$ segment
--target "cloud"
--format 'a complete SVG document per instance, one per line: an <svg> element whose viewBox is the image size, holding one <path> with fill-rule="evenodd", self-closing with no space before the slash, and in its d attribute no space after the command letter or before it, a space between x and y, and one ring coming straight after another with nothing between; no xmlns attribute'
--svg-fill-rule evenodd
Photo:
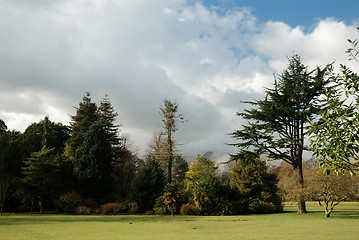
<svg viewBox="0 0 359 240"><path fill-rule="evenodd" d="M303 56L304 63L313 67L334 61L346 63L347 57L344 52L347 47L346 38L356 38L355 28L331 18L318 21L309 31L301 27L293 28L282 22L262 22L247 8L238 8L219 12L214 8L183 0L167 1L163 0L143 1L138 0L128 1L61 0L48 2L38 1L1 1L0 6L0 63L2 67L0 74L0 97L1 103L0 116L10 128L22 130L29 124L49 115L52 120L68 123L70 115L76 114L73 106L77 105L86 91L91 91L94 101L99 102L106 93L119 114L118 122L122 124L122 132L128 135L144 154L153 132L161 130L160 106L165 97L179 102L179 110L189 121L180 125L177 134L180 150L189 156L210 151L221 157L236 150L224 144L234 141L227 134L239 128L242 122L234 114L245 107L239 101L263 98L263 88L270 86L274 73L279 73L287 67L287 57L294 52Z"/></svg>

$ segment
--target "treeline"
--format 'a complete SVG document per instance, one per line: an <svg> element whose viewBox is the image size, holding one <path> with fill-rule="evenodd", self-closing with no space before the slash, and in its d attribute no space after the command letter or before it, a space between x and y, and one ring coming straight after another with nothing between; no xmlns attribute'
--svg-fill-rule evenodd
<svg viewBox="0 0 359 240"><path fill-rule="evenodd" d="M175 151L173 135L177 129L176 124L183 119L181 115L177 115L178 104L166 99L160 109L164 131L154 135L148 154L142 159L127 147L125 138L120 135L120 126L115 124L117 115L107 95L98 105L91 100L91 95L87 93L77 107L75 115L71 116L70 126L52 122L48 117L27 127L23 133L8 130L5 122L0 121L0 194L1 212L47 212L51 211L82 214L94 214L139 213L216 215L250 213L265 213L282 211L281 199L278 193L276 176L267 172L266 165L261 161L239 162L233 165L231 172L226 174L220 174L214 161L208 156L198 156L196 162L189 165L185 159Z"/></svg>
<svg viewBox="0 0 359 240"><path fill-rule="evenodd" d="M1 211L55 211L86 214L95 213L139 213L215 215L278 212L282 210L281 198L298 201L298 213L307 213L305 200L317 200L322 204L328 217L336 205L345 200L357 200L357 179L344 173L354 173L359 171L359 110L359 75L342 64L339 73L335 72L332 64L310 70L303 64L300 55L294 55L288 59L288 68L275 77L273 87L265 89L265 99L248 102L252 107L236 114L246 123L230 134L237 141L233 144L237 149L237 153L230 156L229 171L220 173L211 157L198 155L195 162L190 164L177 152L174 137L178 124L185 119L178 112L178 103L165 99L160 109L163 131L154 135L148 154L142 159L129 149L124 138L119 133L119 126L114 123L117 116L107 96L98 105L92 102L89 92L84 96L71 119L70 127L52 121L47 117L38 123L31 124L23 133L8 130L5 123L0 120L0 201ZM270 173L263 158L267 160L281 160L284 166ZM314 167L307 170L303 155L305 151L311 151L315 159ZM356 41L350 41L352 47L347 51L355 60L359 53ZM276 175L280 177L280 192Z"/></svg>

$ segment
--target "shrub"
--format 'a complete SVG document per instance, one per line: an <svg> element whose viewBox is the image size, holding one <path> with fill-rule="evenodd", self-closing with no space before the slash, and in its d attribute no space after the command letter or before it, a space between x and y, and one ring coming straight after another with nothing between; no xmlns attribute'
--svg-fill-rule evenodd
<svg viewBox="0 0 359 240"><path fill-rule="evenodd" d="M75 209L81 204L82 200L81 196L76 192L69 192L60 196L59 202L58 200L56 203L58 208L62 211L66 213L75 213Z"/></svg>
<svg viewBox="0 0 359 240"><path fill-rule="evenodd" d="M216 208L216 215L224 216L225 215L235 215L237 212L237 207L235 203L236 202L225 200L222 199L222 201L220 201Z"/></svg>
<svg viewBox="0 0 359 240"><path fill-rule="evenodd" d="M129 201L131 202L126 202L125 206L126 212L130 213L131 214L137 213L139 209L138 204L134 201Z"/></svg>
<svg viewBox="0 0 359 240"><path fill-rule="evenodd" d="M101 214L105 215L110 214L118 214L124 212L125 208L124 204L119 202L111 202L113 203L102 204L100 208Z"/></svg>
<svg viewBox="0 0 359 240"><path fill-rule="evenodd" d="M200 209L194 204L189 203L187 204L182 205L181 210L180 208L180 213L183 215L200 215L201 213Z"/></svg>
<svg viewBox="0 0 359 240"><path fill-rule="evenodd" d="M164 200L163 196L161 196L157 198L155 203L154 208L155 214L160 215L166 214L167 212L167 207L165 203L164 204Z"/></svg>
<svg viewBox="0 0 359 240"><path fill-rule="evenodd" d="M96 208L92 210L93 214L98 215L102 214L101 213L101 212L100 208Z"/></svg>
<svg viewBox="0 0 359 240"><path fill-rule="evenodd" d="M95 209L99 207L96 201L90 198L86 198L88 199L84 199L82 202L82 205L88 207L92 209Z"/></svg>
<svg viewBox="0 0 359 240"><path fill-rule="evenodd" d="M173 215L177 214L182 203L183 203L184 195L183 187L181 184L177 183L168 183L164 188L164 193L162 199L162 200L166 207L169 212Z"/></svg>
<svg viewBox="0 0 359 240"><path fill-rule="evenodd" d="M153 210L149 210L145 212L145 215L153 215L154 213L154 211Z"/></svg>
<svg viewBox="0 0 359 240"><path fill-rule="evenodd" d="M267 213L280 212L283 210L281 206L282 205L275 205L271 202L266 202L259 199L253 199L249 201L248 208L250 213L256 214Z"/></svg>
<svg viewBox="0 0 359 240"><path fill-rule="evenodd" d="M80 206L75 209L75 213L79 215L90 215L92 212L91 208L84 206Z"/></svg>

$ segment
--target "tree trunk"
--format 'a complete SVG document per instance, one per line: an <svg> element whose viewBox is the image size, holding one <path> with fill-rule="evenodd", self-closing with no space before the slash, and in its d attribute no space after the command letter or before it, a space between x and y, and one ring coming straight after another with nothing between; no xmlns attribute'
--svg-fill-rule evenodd
<svg viewBox="0 0 359 240"><path fill-rule="evenodd" d="M301 200L301 198L298 202L298 209L297 213L299 214L303 214L307 213L306 207L306 203L305 200Z"/></svg>
<svg viewBox="0 0 359 240"><path fill-rule="evenodd" d="M330 217L331 213L331 211L325 211L325 217L328 218Z"/></svg>
<svg viewBox="0 0 359 240"><path fill-rule="evenodd" d="M172 169L173 157L174 156L170 155L168 163L168 183L171 183L172 181Z"/></svg>
<svg viewBox="0 0 359 240"><path fill-rule="evenodd" d="M168 129L167 134L168 153L168 170L167 175L168 179L168 183L171 183L172 181L172 174L173 156L173 148L172 131L172 127Z"/></svg>
<svg viewBox="0 0 359 240"><path fill-rule="evenodd" d="M306 206L306 205L303 194L304 190L304 181L303 172L302 163L301 163L297 165L298 177L298 181L301 188L300 195L298 201L298 209L297 213L299 214L303 214L307 213Z"/></svg>
<svg viewBox="0 0 359 240"><path fill-rule="evenodd" d="M0 215L3 215L3 209L5 202L5 198L4 200L5 197L4 195L4 197L1 201L0 208Z"/></svg>

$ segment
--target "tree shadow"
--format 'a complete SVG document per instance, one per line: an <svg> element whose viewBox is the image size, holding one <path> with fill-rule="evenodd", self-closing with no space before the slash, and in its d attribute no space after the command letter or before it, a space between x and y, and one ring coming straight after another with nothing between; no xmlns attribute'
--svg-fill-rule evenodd
<svg viewBox="0 0 359 240"><path fill-rule="evenodd" d="M60 223L83 222L99 222L103 223L110 222L119 222L131 224L139 223L144 222L151 222L176 221L180 220L187 221L196 221L195 217L189 216L175 216L175 217L164 215L100 215L86 215L81 216L77 215L58 215L36 214L12 214L8 215L0 216L0 225L8 225L31 224L49 224Z"/></svg>

